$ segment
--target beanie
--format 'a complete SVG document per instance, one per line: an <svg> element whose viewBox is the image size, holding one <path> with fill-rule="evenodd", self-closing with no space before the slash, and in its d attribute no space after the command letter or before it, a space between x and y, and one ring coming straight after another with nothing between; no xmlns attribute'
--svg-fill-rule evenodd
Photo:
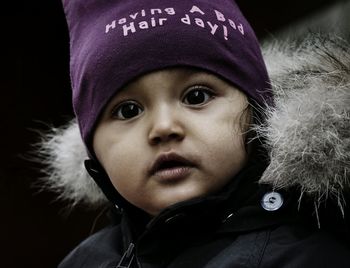
<svg viewBox="0 0 350 268"><path fill-rule="evenodd" d="M73 96L73 106L83 140L90 155L94 155L92 145L94 129L101 113L108 102L118 91L129 82L141 75L160 69L183 66L198 68L213 73L230 82L245 93L248 97L262 106L272 103L272 98L267 71L261 53L260 47L252 28L242 14L234 0L175 0L171 1L157 0L134 0L130 1L108 0L62 0L68 26L70 38L70 71Z"/></svg>

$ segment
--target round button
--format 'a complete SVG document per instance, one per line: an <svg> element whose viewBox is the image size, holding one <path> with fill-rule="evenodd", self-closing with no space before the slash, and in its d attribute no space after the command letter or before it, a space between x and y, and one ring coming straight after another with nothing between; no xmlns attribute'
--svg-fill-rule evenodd
<svg viewBox="0 0 350 268"><path fill-rule="evenodd" d="M277 192L268 192L263 196L261 201L261 205L265 210L270 211L275 211L279 209L283 204L283 198L281 194Z"/></svg>

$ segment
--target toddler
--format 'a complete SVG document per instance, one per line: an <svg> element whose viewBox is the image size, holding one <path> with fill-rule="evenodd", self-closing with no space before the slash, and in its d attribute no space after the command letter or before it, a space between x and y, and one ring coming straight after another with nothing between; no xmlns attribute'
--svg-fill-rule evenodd
<svg viewBox="0 0 350 268"><path fill-rule="evenodd" d="M70 66L74 108L82 139L89 157L85 162L86 168L113 207L115 223L85 240L62 261L59 268L92 267L186 267L190 268L201 267L323 267L326 258L335 267L350 267L349 249L333 236L310 224L307 213L298 210L298 189L275 191L270 185L257 184L270 161L264 145L264 138L257 139L252 123L263 124L265 120L264 111L274 106L270 82L258 42L252 29L233 0L180 0L174 1L152 0L119 1L103 0L62 0L69 28L71 59Z"/></svg>

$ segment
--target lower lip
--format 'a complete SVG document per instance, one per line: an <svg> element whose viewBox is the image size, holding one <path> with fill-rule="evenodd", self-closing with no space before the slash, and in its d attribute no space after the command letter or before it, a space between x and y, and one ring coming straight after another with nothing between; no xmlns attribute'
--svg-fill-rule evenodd
<svg viewBox="0 0 350 268"><path fill-rule="evenodd" d="M186 178L191 172L192 167L188 166L185 166L181 167L177 167L166 169L160 170L153 174L156 176L159 181L164 182L175 182Z"/></svg>

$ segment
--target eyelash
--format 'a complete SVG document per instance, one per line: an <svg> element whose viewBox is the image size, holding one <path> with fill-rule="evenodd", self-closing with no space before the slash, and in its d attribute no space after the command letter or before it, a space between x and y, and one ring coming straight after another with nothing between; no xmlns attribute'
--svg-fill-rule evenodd
<svg viewBox="0 0 350 268"><path fill-rule="evenodd" d="M203 106L216 96L212 89L206 86L201 85L197 85L191 87L186 91L182 100L183 103L188 106L199 107ZM127 120L136 117L143 112L143 109L141 105L134 101L130 100L126 100L118 105L113 109L111 113L113 118L115 118L121 120ZM186 98L188 98L190 93L196 92L194 91L205 93L207 97L204 97L204 100L199 102L200 103L186 103ZM125 115L121 114L123 108L132 108L128 110L130 111L134 111L136 106L137 112L137 114L133 115L130 117L125 117Z"/></svg>
<svg viewBox="0 0 350 268"><path fill-rule="evenodd" d="M185 95L182 100L186 105L199 107L202 106L208 102L215 97L215 94L212 89L206 86L200 85L195 85L197 86L190 87L188 91L185 94ZM188 97L190 93L194 92L196 91L201 92L207 94L207 99L204 101L200 103L196 104L190 104L185 103L186 96L187 97Z"/></svg>
<svg viewBox="0 0 350 268"><path fill-rule="evenodd" d="M114 108L111 113L113 118L116 118L120 120L125 120L133 118L139 115L141 112L138 114L129 118L124 118L126 117L119 113L123 112L122 111L122 108L124 108L128 106L129 105L133 105L139 110L137 111L143 110L139 104L137 102L128 100L121 103ZM130 106L129 107L130 109Z"/></svg>

